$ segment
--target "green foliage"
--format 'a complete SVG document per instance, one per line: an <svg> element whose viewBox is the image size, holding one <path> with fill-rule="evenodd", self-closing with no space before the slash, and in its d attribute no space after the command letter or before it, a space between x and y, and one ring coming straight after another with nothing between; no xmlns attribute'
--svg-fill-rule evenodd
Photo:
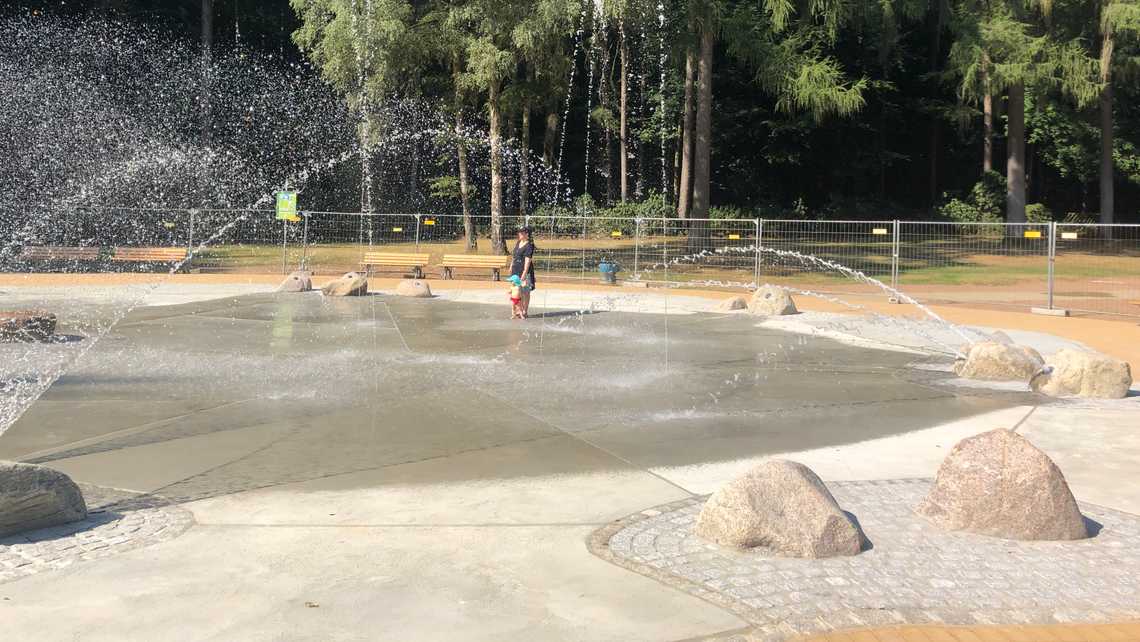
<svg viewBox="0 0 1140 642"><path fill-rule="evenodd" d="M714 206L710 208L709 216L713 219L728 220L751 219L757 218L753 213L743 208L735 206Z"/></svg>
<svg viewBox="0 0 1140 642"><path fill-rule="evenodd" d="M455 176L441 176L431 179L429 186L429 191L432 196L438 198L455 199L459 199L461 195L460 190L459 178Z"/></svg>
<svg viewBox="0 0 1140 642"><path fill-rule="evenodd" d="M1043 204L1039 203L1034 203L1026 205L1026 214L1027 222L1032 223L1049 223L1054 221L1053 213Z"/></svg>
<svg viewBox="0 0 1140 642"><path fill-rule="evenodd" d="M1002 214L1005 203L1005 178L993 171L983 174L981 180L974 185L967 196L963 199L944 194L944 201L937 210L942 217L957 222L1001 222L1003 218Z"/></svg>

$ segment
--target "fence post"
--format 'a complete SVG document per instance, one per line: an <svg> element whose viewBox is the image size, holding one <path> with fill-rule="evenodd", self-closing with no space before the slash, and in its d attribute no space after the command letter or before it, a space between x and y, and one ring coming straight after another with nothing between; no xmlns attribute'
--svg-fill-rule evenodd
<svg viewBox="0 0 1140 642"><path fill-rule="evenodd" d="M307 239L307 233L309 225L309 212L302 212L302 216L304 221L303 229L302 248L302 257L300 267L300 269L305 270L307 269L307 252L308 248Z"/></svg>
<svg viewBox="0 0 1140 642"><path fill-rule="evenodd" d="M418 252L420 245L420 234L421 216L418 212L415 216L416 221L415 234L415 251Z"/></svg>
<svg viewBox="0 0 1140 642"><path fill-rule="evenodd" d="M754 261L754 285L759 289L761 255L763 226L763 220L757 217L754 221L756 232L755 254Z"/></svg>
<svg viewBox="0 0 1140 642"><path fill-rule="evenodd" d="M195 216L198 210L194 209L189 209L189 226L187 246L189 252L194 250L193 242L194 232Z"/></svg>
<svg viewBox="0 0 1140 642"><path fill-rule="evenodd" d="M633 272L634 278L638 278L639 272L638 273L639 263L639 252L642 229L641 227L642 219L639 217L635 219L635 248Z"/></svg>
<svg viewBox="0 0 1140 642"><path fill-rule="evenodd" d="M1055 267L1057 241L1056 232L1056 221L1050 221L1049 226L1048 256L1047 271L1048 310L1054 310L1054 289Z"/></svg>
<svg viewBox="0 0 1140 642"><path fill-rule="evenodd" d="M282 222L283 231L282 242L282 275L287 274L287 237L289 221L283 219Z"/></svg>
<svg viewBox="0 0 1140 642"><path fill-rule="evenodd" d="M900 221L896 219L893 223L892 248L891 285L892 289L898 290L899 284L899 269L900 247Z"/></svg>

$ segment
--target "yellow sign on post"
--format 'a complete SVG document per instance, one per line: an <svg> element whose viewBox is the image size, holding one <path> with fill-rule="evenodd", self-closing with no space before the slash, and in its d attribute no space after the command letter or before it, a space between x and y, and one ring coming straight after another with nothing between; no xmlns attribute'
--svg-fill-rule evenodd
<svg viewBox="0 0 1140 642"><path fill-rule="evenodd" d="M738 240L741 238L739 234L728 234L728 237L727 235L728 240Z"/></svg>
<svg viewBox="0 0 1140 642"><path fill-rule="evenodd" d="M619 230L615 230L611 232L611 237L614 238L618 238L622 237L622 232Z"/></svg>
<svg viewBox="0 0 1140 642"><path fill-rule="evenodd" d="M393 232L397 233L399 232L403 232L403 228L401 227L393 227L392 230Z"/></svg>
<svg viewBox="0 0 1140 642"><path fill-rule="evenodd" d="M425 219L423 222L424 225L433 226L437 223L434 219Z"/></svg>
<svg viewBox="0 0 1140 642"><path fill-rule="evenodd" d="M888 229L886 228L873 228L873 235L887 235L888 233Z"/></svg>
<svg viewBox="0 0 1140 642"><path fill-rule="evenodd" d="M1062 232L1061 237L1067 240L1074 240L1079 238L1078 232Z"/></svg>
<svg viewBox="0 0 1140 642"><path fill-rule="evenodd" d="M294 222L300 221L297 211L297 192L281 191L276 194L276 219Z"/></svg>
<svg viewBox="0 0 1140 642"><path fill-rule="evenodd" d="M1041 232L1037 230L1026 230L1024 233L1024 238L1028 238L1032 239L1041 238L1042 236Z"/></svg>

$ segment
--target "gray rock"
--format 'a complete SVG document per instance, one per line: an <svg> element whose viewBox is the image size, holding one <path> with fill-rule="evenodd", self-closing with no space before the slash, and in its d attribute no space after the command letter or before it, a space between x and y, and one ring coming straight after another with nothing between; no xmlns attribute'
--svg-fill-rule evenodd
<svg viewBox="0 0 1140 642"><path fill-rule="evenodd" d="M1091 398L1119 399L1128 396L1132 381L1129 363L1102 354L1066 348L1058 351L1047 360L1047 367L1044 373L1034 378L1031 382L1032 389L1050 396L1057 397L1073 396Z"/></svg>
<svg viewBox="0 0 1140 642"><path fill-rule="evenodd" d="M974 343L968 351L965 359L959 359L954 366L955 373L964 378L991 381L1014 381L1027 382L1044 367L1044 360L1036 350L1025 346L1011 345L994 341Z"/></svg>
<svg viewBox="0 0 1140 642"><path fill-rule="evenodd" d="M326 296L335 296L339 297L350 296L365 296L368 292L368 283L365 275L357 272L349 272L325 285L322 289L322 293Z"/></svg>
<svg viewBox="0 0 1140 642"><path fill-rule="evenodd" d="M1003 428L962 439L943 461L931 490L915 511L941 528L1017 540L1073 540L1088 537L1084 520L1062 473L1050 458L1020 435Z"/></svg>
<svg viewBox="0 0 1140 642"><path fill-rule="evenodd" d="M791 294L785 289L769 284L765 284L757 289L753 295L748 307L752 314L766 316L777 316L797 314L798 312Z"/></svg>
<svg viewBox="0 0 1140 642"><path fill-rule="evenodd" d="M990 334L990 341L1007 345L1016 345L1013 340L1008 334L1001 330L999 330Z"/></svg>
<svg viewBox="0 0 1140 642"><path fill-rule="evenodd" d="M762 546L787 556L817 558L857 554L862 550L865 539L860 527L842 511L825 485L813 471L799 463L782 460L771 460L759 465L714 493L707 502L698 517L695 529L697 535L722 545L743 548Z"/></svg>
<svg viewBox="0 0 1140 642"><path fill-rule="evenodd" d="M717 311L728 312L747 309L748 305L748 300L742 296L737 296L721 301L716 308Z"/></svg>
<svg viewBox="0 0 1140 642"><path fill-rule="evenodd" d="M0 342L13 342L48 341L54 334L58 320L54 314L38 310L0 311Z"/></svg>
<svg viewBox="0 0 1140 642"><path fill-rule="evenodd" d="M300 292L308 292L313 289L312 284L311 273L304 271L295 271L288 275L277 289L277 292L295 293Z"/></svg>
<svg viewBox="0 0 1140 642"><path fill-rule="evenodd" d="M406 279L400 281L397 286L396 294L399 296L418 298L430 298L432 294L430 287L426 281L415 279Z"/></svg>
<svg viewBox="0 0 1140 642"><path fill-rule="evenodd" d="M12 462L0 461L0 537L30 530L63 524L84 519L87 515L86 504L78 486L65 474L43 466Z"/></svg>

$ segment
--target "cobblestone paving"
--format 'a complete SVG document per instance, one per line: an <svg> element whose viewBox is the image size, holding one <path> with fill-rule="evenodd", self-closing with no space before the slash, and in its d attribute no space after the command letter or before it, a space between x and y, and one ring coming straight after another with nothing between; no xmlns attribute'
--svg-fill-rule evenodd
<svg viewBox="0 0 1140 642"><path fill-rule="evenodd" d="M173 539L187 530L193 523L192 515L187 511L160 498L80 484L90 512L86 520L60 526L41 529L0 539L0 585L37 573L69 567L79 562L109 557L131 549Z"/></svg>
<svg viewBox="0 0 1140 642"><path fill-rule="evenodd" d="M1079 542L1015 542L969 534L941 532L911 511L929 488L930 479L829 483L838 504L858 518L872 546L856 557L807 560L778 557L764 550L736 551L709 543L693 535L693 525L706 498L688 499L638 513L600 529L590 539L590 550L603 558L727 608L754 625L749 631L726 634L723 640L778 640L839 629L896 624L1019 624L1140 619L1140 517L1087 504L1080 505L1096 536Z"/></svg>

